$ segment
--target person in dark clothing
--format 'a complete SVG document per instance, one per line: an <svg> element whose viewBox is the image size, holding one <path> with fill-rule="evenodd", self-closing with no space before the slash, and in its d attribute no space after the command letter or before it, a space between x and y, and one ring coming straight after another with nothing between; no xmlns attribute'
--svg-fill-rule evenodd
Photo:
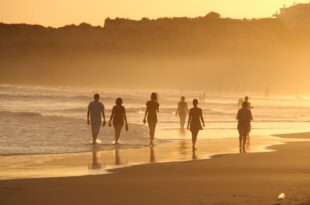
<svg viewBox="0 0 310 205"><path fill-rule="evenodd" d="M143 123L145 124L147 120L150 132L150 146L153 146L154 144L153 142L155 134L155 130L157 123L157 113L159 113L159 107L158 98L156 93L152 93L151 96L151 100L146 103L146 109L144 118Z"/></svg>
<svg viewBox="0 0 310 205"><path fill-rule="evenodd" d="M193 105L194 107L190 109L189 114L188 123L187 128L190 129L190 130L192 134L192 146L193 150L196 150L196 147L195 147L198 134L199 130L203 130L202 129L201 121L204 127L205 125L202 113L202 109L197 107L198 105L198 100L196 99L193 100Z"/></svg>
<svg viewBox="0 0 310 205"><path fill-rule="evenodd" d="M237 116L236 118L238 121L238 126L237 126L239 134L239 145L240 149L245 150L245 146L247 138L251 129L251 122L253 119L251 111L249 108L248 102L243 102L242 107L242 108L238 110Z"/></svg>
<svg viewBox="0 0 310 205"><path fill-rule="evenodd" d="M116 105L113 107L112 112L109 123L109 126L111 126L111 123L113 119L113 124L115 131L115 144L117 145L119 144L119 140L122 128L125 122L125 128L127 132L128 130L128 125L127 120L125 107L122 104L123 102L121 98L117 98L116 101Z"/></svg>

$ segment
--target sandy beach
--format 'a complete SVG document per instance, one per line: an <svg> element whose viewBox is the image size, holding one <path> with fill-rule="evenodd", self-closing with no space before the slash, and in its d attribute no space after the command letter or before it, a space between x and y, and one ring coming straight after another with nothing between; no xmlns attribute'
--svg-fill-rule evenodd
<svg viewBox="0 0 310 205"><path fill-rule="evenodd" d="M295 141L286 144L268 147L275 152L250 153L218 155L210 159L181 162L163 163L154 163L113 170L113 174L91 176L48 178L5 180L0 181L0 204L8 205L15 204L74 204L78 205L91 204L189 204L211 204L222 205L227 204L231 205L238 204L272 204L294 204L303 205L310 204L310 180L309 176L310 168L308 161L310 157L310 142ZM301 134L295 134L279 135L282 138L310 139L310 132ZM286 198L280 202L277 198L280 193L286 193Z"/></svg>

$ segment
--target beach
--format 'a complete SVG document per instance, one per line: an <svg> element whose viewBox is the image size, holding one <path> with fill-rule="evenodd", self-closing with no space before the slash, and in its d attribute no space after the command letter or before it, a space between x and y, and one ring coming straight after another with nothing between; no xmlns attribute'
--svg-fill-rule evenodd
<svg viewBox="0 0 310 205"><path fill-rule="evenodd" d="M152 163L115 169L109 174L73 177L43 178L4 180L0 180L0 204L6 204L74 204L78 205L89 204L187 204L227 204L231 205L238 204L272 204L294 204L303 205L310 204L310 191L309 182L310 164L307 163L310 156L310 142L301 139L310 139L310 132L309 133L295 134L279 135L283 139L293 138L297 141L291 141L285 144L279 144L267 148L272 152L266 152L214 155L211 159L164 163ZM286 197L283 201L278 201L278 195L285 192Z"/></svg>

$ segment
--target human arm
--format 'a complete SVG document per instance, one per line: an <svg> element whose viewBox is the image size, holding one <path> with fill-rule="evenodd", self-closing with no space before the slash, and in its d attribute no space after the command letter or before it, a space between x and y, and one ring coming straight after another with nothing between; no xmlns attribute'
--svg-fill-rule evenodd
<svg viewBox="0 0 310 205"><path fill-rule="evenodd" d="M189 129L190 123L192 119L192 115L190 111L189 114L188 120L187 129Z"/></svg>
<svg viewBox="0 0 310 205"><path fill-rule="evenodd" d="M240 116L240 111L239 109L236 116L236 120L239 120Z"/></svg>
<svg viewBox="0 0 310 205"><path fill-rule="evenodd" d="M90 104L88 105L87 118L87 124L90 124Z"/></svg>
<svg viewBox="0 0 310 205"><path fill-rule="evenodd" d="M112 110L112 113L110 117L109 123L109 127L111 127L111 123L114 117L114 107Z"/></svg>
<svg viewBox="0 0 310 205"><path fill-rule="evenodd" d="M103 106L102 110L101 114L102 112L103 121L102 126L105 126L106 125L105 112L104 106Z"/></svg>
<svg viewBox="0 0 310 205"><path fill-rule="evenodd" d="M128 124L127 120L126 111L124 107L123 117L124 115L125 127L126 131L128 131Z"/></svg>
<svg viewBox="0 0 310 205"><path fill-rule="evenodd" d="M200 110L200 118L202 122L203 126L204 128L205 126L205 124L202 112L202 110Z"/></svg>
<svg viewBox="0 0 310 205"><path fill-rule="evenodd" d="M179 110L179 105L178 103L178 107L177 107L175 115L178 116Z"/></svg>
<svg viewBox="0 0 310 205"><path fill-rule="evenodd" d="M149 110L148 111L148 107L147 105L146 109L143 121L144 125L146 122L146 118L148 114Z"/></svg>
<svg viewBox="0 0 310 205"><path fill-rule="evenodd" d="M253 119L252 112L250 110L250 121L254 120Z"/></svg>
<svg viewBox="0 0 310 205"><path fill-rule="evenodd" d="M187 103L186 102L186 107L185 105L186 110L186 114L188 114L189 111Z"/></svg>

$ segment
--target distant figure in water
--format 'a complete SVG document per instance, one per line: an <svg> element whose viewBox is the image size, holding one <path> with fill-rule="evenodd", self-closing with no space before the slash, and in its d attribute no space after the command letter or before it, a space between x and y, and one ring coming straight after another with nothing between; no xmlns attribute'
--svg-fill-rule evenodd
<svg viewBox="0 0 310 205"><path fill-rule="evenodd" d="M115 145L119 145L119 140L122 128L125 122L125 130L128 131L128 125L127 120L125 107L122 105L123 101L122 98L117 98L115 103L117 104L113 107L112 112L109 123L110 128L112 124L111 123L113 119L113 124L115 131Z"/></svg>
<svg viewBox="0 0 310 205"><path fill-rule="evenodd" d="M204 127L205 125L202 113L202 109L197 107L198 105L198 100L196 99L193 100L193 105L194 107L190 109L189 114L188 123L187 128L190 129L190 130L192 134L192 147L194 151L196 148L196 142L199 130L203 130L202 129L201 121Z"/></svg>
<svg viewBox="0 0 310 205"><path fill-rule="evenodd" d="M146 103L146 109L144 118L143 123L145 124L147 120L148 124L150 133L150 146L153 146L154 144L153 142L155 134L155 130L157 122L157 113L159 113L159 107L158 98L156 93L152 93L151 96L151 100Z"/></svg>
<svg viewBox="0 0 310 205"><path fill-rule="evenodd" d="M237 116L236 118L238 121L238 126L237 126L239 134L239 147L241 151L241 148L244 152L245 150L245 148L247 137L248 136L251 129L251 122L253 119L251 111L248 107L248 103L243 101L242 108L238 110Z"/></svg>
<svg viewBox="0 0 310 205"><path fill-rule="evenodd" d="M248 104L248 109L252 109L255 107L251 106L251 103L249 101L249 97L247 96L245 96L244 102L247 102Z"/></svg>
<svg viewBox="0 0 310 205"><path fill-rule="evenodd" d="M180 122L181 129L184 129L186 117L188 113L188 107L186 102L185 101L185 97L183 96L182 95L181 100L178 104L178 106L176 111L176 115L177 117L179 114Z"/></svg>
<svg viewBox="0 0 310 205"><path fill-rule="evenodd" d="M92 139L92 144L96 144L96 142L100 129L102 120L101 116L102 114L103 120L102 126L105 126L106 123L105 118L105 114L104 110L105 110L104 106L100 101L99 103L99 98L100 98L99 94L95 94L94 97L94 101L90 102L88 106L87 119L87 124L91 124L92 134L93 141Z"/></svg>
<svg viewBox="0 0 310 205"><path fill-rule="evenodd" d="M244 102L243 99L244 98L239 98L237 105L238 110L239 109L242 108L242 103Z"/></svg>

